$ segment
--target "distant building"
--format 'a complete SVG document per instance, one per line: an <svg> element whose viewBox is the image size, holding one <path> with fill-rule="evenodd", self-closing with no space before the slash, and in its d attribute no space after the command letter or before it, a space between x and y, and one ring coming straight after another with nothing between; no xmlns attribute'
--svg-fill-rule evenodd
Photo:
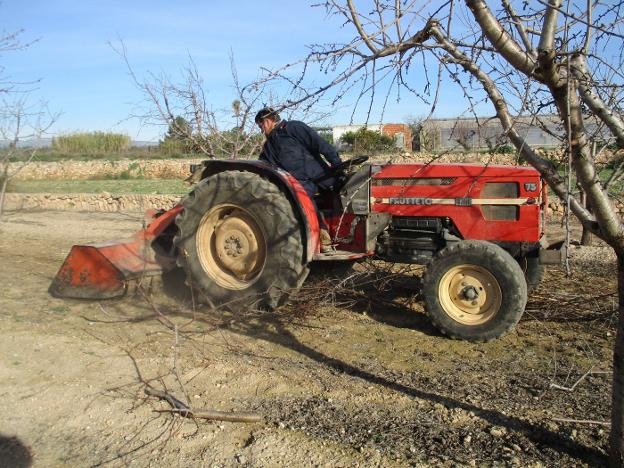
<svg viewBox="0 0 624 468"><path fill-rule="evenodd" d="M410 127L405 124L381 124L367 125L361 124L359 125L340 125L332 127L333 141L335 146L340 150L344 150L345 146L341 141L341 137L348 132L355 132L365 127L369 130L379 132L393 138L395 142L395 146L402 151L412 151L412 133Z"/></svg>
<svg viewBox="0 0 624 468"><path fill-rule="evenodd" d="M471 118L430 119L422 123L414 135L413 147L415 151L424 150L434 151L455 149L460 150L475 150L493 148L504 145L511 145L498 119L489 117ZM533 116L514 117L515 128L528 144L533 147L555 147L563 144L556 135L562 134L561 121L558 116L550 115L541 115L538 122ZM586 120L585 125L589 133L599 140L606 141L607 138L593 120Z"/></svg>
<svg viewBox="0 0 624 468"><path fill-rule="evenodd" d="M396 148L406 151L412 151L412 142L413 138L411 128L406 124L383 124L381 130L382 134L388 135L394 139Z"/></svg>

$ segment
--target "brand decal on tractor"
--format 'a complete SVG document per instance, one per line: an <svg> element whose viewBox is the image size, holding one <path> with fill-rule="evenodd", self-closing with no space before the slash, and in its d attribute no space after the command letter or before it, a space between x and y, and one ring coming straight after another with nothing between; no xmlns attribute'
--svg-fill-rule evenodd
<svg viewBox="0 0 624 468"><path fill-rule="evenodd" d="M454 205L464 207L469 207L475 205L529 205L537 203L534 198L494 198L474 199L470 197L443 198L400 197L402 198L372 198L370 202L392 205L418 205L422 206L445 205Z"/></svg>
<svg viewBox="0 0 624 468"><path fill-rule="evenodd" d="M389 198L387 203L394 205L426 205L428 206L433 204L433 199L425 197L400 197L398 198Z"/></svg>

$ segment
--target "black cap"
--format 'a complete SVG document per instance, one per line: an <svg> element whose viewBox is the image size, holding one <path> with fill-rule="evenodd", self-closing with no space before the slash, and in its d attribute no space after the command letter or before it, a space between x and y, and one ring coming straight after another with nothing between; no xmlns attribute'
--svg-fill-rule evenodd
<svg viewBox="0 0 624 468"><path fill-rule="evenodd" d="M279 122L280 120L279 114L272 108L270 107L264 107L256 114L255 119L255 123L258 124L263 120L267 118L270 118L276 122Z"/></svg>

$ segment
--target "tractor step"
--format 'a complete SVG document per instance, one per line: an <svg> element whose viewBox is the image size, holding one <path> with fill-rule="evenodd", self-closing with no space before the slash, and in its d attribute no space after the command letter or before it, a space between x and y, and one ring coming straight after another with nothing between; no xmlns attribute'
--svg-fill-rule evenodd
<svg viewBox="0 0 624 468"><path fill-rule="evenodd" d="M355 260L364 257L368 256L371 254L363 253L355 253L351 251L339 250L332 250L334 251L323 253L318 253L314 254L313 261L322 261Z"/></svg>

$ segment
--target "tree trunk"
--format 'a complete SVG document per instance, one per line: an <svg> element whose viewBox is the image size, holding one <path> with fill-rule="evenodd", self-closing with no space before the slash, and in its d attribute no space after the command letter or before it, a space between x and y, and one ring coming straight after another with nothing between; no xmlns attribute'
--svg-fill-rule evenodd
<svg viewBox="0 0 624 468"><path fill-rule="evenodd" d="M2 217L3 212L4 202L6 190L8 183L8 177L2 177L0 180L0 217Z"/></svg>
<svg viewBox="0 0 624 468"><path fill-rule="evenodd" d="M591 246L593 243L593 235L591 231L584 226L582 232L580 244L584 246ZM582 189L582 187L579 187L581 191L581 201L590 214L592 212L591 205L585 193ZM597 146L595 140L592 140L591 149L591 156L593 161L595 161L596 152Z"/></svg>
<svg viewBox="0 0 624 468"><path fill-rule="evenodd" d="M582 233L581 237L580 244L584 246L591 246L593 243L593 233L588 229L584 226L582 229ZM589 213L592 213L591 205L588 200L584 192L581 192L581 201L587 209Z"/></svg>
<svg viewBox="0 0 624 468"><path fill-rule="evenodd" d="M624 252L616 252L618 260L618 323L614 348L613 367L612 402L609 458L609 466L614 468L616 467L620 468L624 466Z"/></svg>

